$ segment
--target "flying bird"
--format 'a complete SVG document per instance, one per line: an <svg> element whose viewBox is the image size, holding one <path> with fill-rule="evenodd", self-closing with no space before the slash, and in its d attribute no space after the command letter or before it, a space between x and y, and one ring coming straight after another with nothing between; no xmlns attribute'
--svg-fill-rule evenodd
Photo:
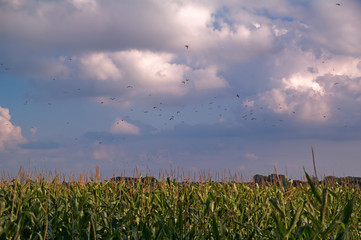
<svg viewBox="0 0 361 240"><path fill-rule="evenodd" d="M188 51L189 46L187 45L184 46L187 48Z"/></svg>
<svg viewBox="0 0 361 240"><path fill-rule="evenodd" d="M341 4L340 3L336 3L337 6L341 6Z"/></svg>
<svg viewBox="0 0 361 240"><path fill-rule="evenodd" d="M238 94L235 95L237 96L235 97L240 98L240 95Z"/></svg>

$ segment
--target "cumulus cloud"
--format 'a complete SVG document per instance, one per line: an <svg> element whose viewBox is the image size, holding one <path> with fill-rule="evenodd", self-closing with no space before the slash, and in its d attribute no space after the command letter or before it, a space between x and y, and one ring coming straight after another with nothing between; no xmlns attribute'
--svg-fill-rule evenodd
<svg viewBox="0 0 361 240"><path fill-rule="evenodd" d="M133 50L126 51L94 53L85 55L79 58L79 62L83 73L87 79L92 80L101 87L106 88L110 91L114 89L118 89L123 92L128 88L126 92L130 98L143 94L147 94L151 93L158 94L164 94L170 97L180 97L186 95L193 87L197 90L222 89L229 86L228 82L222 77L218 75L219 71L218 66L212 65L199 68L194 70L189 66L172 62L175 58L175 54L165 53L159 53L147 51Z"/></svg>
<svg viewBox="0 0 361 240"><path fill-rule="evenodd" d="M10 120L11 120L9 109L0 107L0 151L4 151L8 148L12 148L19 144L27 142L26 141L26 139L22 136L21 132L21 128L18 126L13 125Z"/></svg>
<svg viewBox="0 0 361 240"><path fill-rule="evenodd" d="M123 134L138 135L142 132L141 131L139 127L120 118L117 118L111 127L110 132L116 134Z"/></svg>
<svg viewBox="0 0 361 240"><path fill-rule="evenodd" d="M84 57L80 59L80 62L84 70L85 74L90 77L94 78L98 80L114 80L121 79L122 75L121 76L121 72L109 56L104 53L95 53L97 54L92 54L88 56Z"/></svg>
<svg viewBox="0 0 361 240"><path fill-rule="evenodd" d="M117 88L123 91L128 87L131 92L144 93L150 93L148 92L171 94L177 96L183 95L188 91L180 84L185 78L185 72L189 71L189 67L184 65L171 63L171 60L175 57L171 54L163 53L156 53L148 51L130 50L128 51L110 52L94 53L85 55L80 58L80 62L83 73L89 78L95 80L104 82L99 84L108 84L108 89Z"/></svg>
<svg viewBox="0 0 361 240"><path fill-rule="evenodd" d="M210 66L204 69L195 70L192 75L194 76L194 82L195 88L198 90L211 89L216 89L228 87L229 85L227 81L224 78L217 76L217 67L215 66Z"/></svg>
<svg viewBox="0 0 361 240"><path fill-rule="evenodd" d="M75 55L96 50L100 52L117 52L137 49L143 52L150 50L154 52L178 54L179 59L186 60L189 64L198 67L218 64L232 60L246 60L270 50L273 46L274 37L270 26L265 19L242 8L237 8L242 13L236 12L224 13L222 9L227 8L215 1L208 2L204 4L192 1L182 3L175 1L164 3L156 0L143 3L129 2L118 4L113 1L105 1L101 4L94 0L76 0L43 2L35 5L34 1L30 0L27 8L9 11L1 11L0 18L1 34L18 43L17 48L26 51L34 51L39 57L52 58L60 52ZM109 58L103 55L94 55L92 60L106 68L108 72L115 70L114 66L110 66ZM19 62L29 62L27 58L22 57L14 58ZM106 78L103 72L96 72L100 78ZM190 45L189 51L185 52L184 44ZM236 15L248 16L244 19L237 19ZM232 19L232 23L228 22L228 18ZM43 64L36 59L38 65ZM6 24L11 21L12 25Z"/></svg>
<svg viewBox="0 0 361 240"><path fill-rule="evenodd" d="M291 44L277 55L277 59L274 63L275 68L271 72L271 82L275 85L271 89L259 94L261 102L275 113L280 114L292 115L296 119L317 122L334 121L332 122L340 121L332 117L340 117L341 109L346 109L351 102L357 103L361 93L360 84L361 72L358 66L361 58L345 55L334 55L324 49L319 55L317 52L303 50L301 46L295 46Z"/></svg>

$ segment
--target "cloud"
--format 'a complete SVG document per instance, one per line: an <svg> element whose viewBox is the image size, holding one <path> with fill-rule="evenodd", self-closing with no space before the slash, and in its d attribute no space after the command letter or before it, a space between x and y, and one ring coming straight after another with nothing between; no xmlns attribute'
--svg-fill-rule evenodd
<svg viewBox="0 0 361 240"><path fill-rule="evenodd" d="M88 54L72 59L80 64L81 71L79 74L83 75L84 81L92 81L94 86L100 86L96 88L99 94L107 92L109 93L118 90L118 94L122 92L122 98L127 100L129 105L129 99L135 101L140 96L148 95L149 93L156 94L158 96L165 95L169 98L178 98L187 95L192 89L199 90L208 90L225 88L229 86L228 82L224 78L219 75L219 70L217 66L213 65L198 68L194 70L189 66L179 63L172 63L176 56L170 53L160 53L149 51L134 50L111 52L101 52Z"/></svg>
<svg viewBox="0 0 361 240"><path fill-rule="evenodd" d="M105 80L109 80L107 79L114 80L121 79L122 77L121 72L112 60L107 54L103 53L97 53L81 58L80 61L81 64L85 73L88 76L95 79L104 81Z"/></svg>
<svg viewBox="0 0 361 240"><path fill-rule="evenodd" d="M223 78L217 76L217 67L215 66L210 66L204 69L196 70L193 72L194 80L195 89L200 90L215 89L224 88L229 86L228 82Z"/></svg>
<svg viewBox="0 0 361 240"><path fill-rule="evenodd" d="M0 107L0 151L4 151L8 148L13 148L17 146L18 144L25 143L26 139L22 136L21 132L21 128L18 126L13 125L10 120L11 120L9 109Z"/></svg>
<svg viewBox="0 0 361 240"><path fill-rule="evenodd" d="M274 63L274 67L271 73L271 81L274 86L270 89L264 92L258 93L260 102L275 113L282 115L294 116L294 119L311 122L341 122L347 119L351 119L356 111L350 111L351 115L341 116L341 110L349 109L350 103L357 104L360 100L361 90L360 86L361 72L359 65L361 58L345 55L335 55L325 50L320 55L315 52L301 49L301 46L294 46L290 45L278 54Z"/></svg>
<svg viewBox="0 0 361 240"><path fill-rule="evenodd" d="M355 0L353 1L349 1L339 7L332 3L325 1L311 2L312 10L312 17L306 20L308 24L313 26L309 30L309 35L312 40L328 50L338 54L348 54L352 56L359 56L361 52L359 45L361 41L361 34L358 23L361 22L361 17L359 13L361 10L361 6L359 1Z"/></svg>
<svg viewBox="0 0 361 240"><path fill-rule="evenodd" d="M131 50L127 51L105 52L100 52L83 55L79 57L79 61L81 72L78 73L83 76L84 81L92 81L94 85L99 87L98 93L107 92L113 92L117 90L118 93L123 93L123 97L134 98L137 96L151 93L164 94L171 96L184 96L189 91L181 84L185 79L185 75L190 69L187 65L171 63L175 55L167 53L157 53L149 51Z"/></svg>
<svg viewBox="0 0 361 240"><path fill-rule="evenodd" d="M26 56L32 56L37 55L28 71L35 67L39 72L41 66L45 63L52 66L45 69L53 69L54 73L64 71L53 61L55 56L62 54L69 56L76 56L91 52L108 53L125 52L136 49L142 52L164 53L176 55L177 59L197 68L224 63L224 61L237 60L248 60L273 48L274 35L266 19L244 9L238 7L236 11L224 12L228 4L223 5L214 1L203 4L192 1L181 2L173 1L165 3L155 0L140 4L135 2L118 3L114 1L102 1L102 4L94 0L42 1L40 5L31 0L23 3L24 7L14 10L1 11L0 18L0 24L3 36L10 41L17 41L16 48L25 52L32 52ZM105 60L101 66L112 72L115 68L110 66L107 56L97 55L98 59L91 59L98 64ZM23 68L27 68L30 59L22 54L13 59L19 63L23 62ZM98 77L105 79L108 75L98 69ZM18 52L10 45L6 53ZM239 11L247 18L238 19ZM184 48L185 43L190 46L189 51ZM232 24L228 19L232 19ZM165 56L161 54L161 59Z"/></svg>
<svg viewBox="0 0 361 240"><path fill-rule="evenodd" d="M140 128L133 124L129 123L126 121L120 118L117 118L111 127L110 132L114 134L126 134L135 135L139 135L141 132Z"/></svg>

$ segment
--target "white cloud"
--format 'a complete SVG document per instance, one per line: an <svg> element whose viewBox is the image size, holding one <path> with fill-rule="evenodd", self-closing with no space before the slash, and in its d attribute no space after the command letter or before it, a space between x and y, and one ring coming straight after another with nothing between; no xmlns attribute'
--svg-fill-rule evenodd
<svg viewBox="0 0 361 240"><path fill-rule="evenodd" d="M276 86L270 90L260 94L261 101L270 109L276 113L297 116L297 119L320 122L329 121L331 116L337 113L334 109L338 109L345 107L351 102L357 102L358 97L361 93L360 81L361 71L358 67L361 58L340 55L336 56L324 51L321 56L317 56L312 52L295 49L291 50L287 48L278 55L273 74L278 77L272 80Z"/></svg>
<svg viewBox="0 0 361 240"><path fill-rule="evenodd" d="M193 71L194 81L195 88L198 90L211 89L215 89L224 88L229 86L227 81L226 80L222 78L217 76L217 67L215 66L210 66L206 68Z"/></svg>
<svg viewBox="0 0 361 240"><path fill-rule="evenodd" d="M261 101L267 105L269 109L273 111L278 114L285 114L297 116L299 119L304 120L315 122L322 122L326 120L326 116L330 118L330 110L329 99L323 96L310 88L308 88L308 91L304 91L298 92L297 90L293 91L289 91L285 88L281 89L273 89L261 95Z"/></svg>
<svg viewBox="0 0 361 240"><path fill-rule="evenodd" d="M0 151L4 151L8 148L12 148L16 146L17 144L24 143L26 142L25 138L22 136L21 132L21 128L18 126L14 126L11 122L11 117L9 113L9 109L0 107Z"/></svg>
<svg viewBox="0 0 361 240"><path fill-rule="evenodd" d="M118 68L110 57L110 56L104 53L95 53L90 55L89 55L80 59L80 62L83 68L83 69L88 76L94 78L98 80L115 80L123 78L121 72Z"/></svg>
<svg viewBox="0 0 361 240"><path fill-rule="evenodd" d="M173 97L178 97L186 95L193 86L197 90L217 89L228 87L228 82L223 78L218 75L218 68L214 65L204 67L193 70L188 65L172 63L175 55L168 53L159 53L148 51L130 50L128 51L108 52L96 53L85 55L79 58L82 70L87 78L101 81L102 83L95 82L95 84L101 84L101 88L105 86L108 90L121 89L123 92L127 86L132 86L128 89L127 93L134 97L140 94L147 94L151 93L160 94L166 94ZM190 78L190 81L185 84L184 81Z"/></svg>
<svg viewBox="0 0 361 240"><path fill-rule="evenodd" d="M140 93L147 93L151 92L156 93L164 93L178 96L186 94L187 90L180 83L185 79L184 75L186 71L189 71L189 67L179 64L171 63L174 57L172 54L162 53L156 53L148 51L130 50L128 51L107 52L99 53L94 53L86 55L80 58L80 62L84 73L92 79L111 82L110 89L115 87L124 90L127 86L131 86L133 91Z"/></svg>
<svg viewBox="0 0 361 240"><path fill-rule="evenodd" d="M291 76L287 79L283 77L282 81L286 90L288 89L295 90L299 92L314 91L314 92L320 94L322 97L324 94L324 90L320 85L320 84L316 82L314 77L311 74L307 73L299 74L301 73L296 73Z"/></svg>
<svg viewBox="0 0 361 240"><path fill-rule="evenodd" d="M123 119L119 118L117 118L111 127L110 131L111 133L120 134L126 134L135 135L139 135L140 133L141 132L139 127L133 124L127 122Z"/></svg>
<svg viewBox="0 0 361 240"><path fill-rule="evenodd" d="M131 50L131 51L120 52L116 53L114 57L127 71L127 75L134 83L143 92L170 93L178 96L185 94L187 90L181 87L181 81L184 80L184 73L190 69L186 65L171 63L171 62L175 56L167 53L157 53L146 51Z"/></svg>

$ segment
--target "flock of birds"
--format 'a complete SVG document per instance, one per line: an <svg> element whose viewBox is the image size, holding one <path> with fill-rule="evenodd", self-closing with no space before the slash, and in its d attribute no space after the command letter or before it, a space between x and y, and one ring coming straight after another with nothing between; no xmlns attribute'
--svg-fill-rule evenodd
<svg viewBox="0 0 361 240"><path fill-rule="evenodd" d="M138 116L140 110L145 114L150 114L154 113L159 117L163 117L163 120L174 121L180 118L180 123L184 124L186 122L183 117L181 113L185 113L184 116L191 116L197 118L197 114L206 109L214 111L215 108L219 111L217 113L212 115L217 117L219 121L221 121L230 107L231 106L226 105L220 101L217 105L217 97L219 96L215 96L209 101L206 107L205 104L199 105L201 106L186 109L185 105L181 105L181 109L171 110L163 110L163 106L165 108L173 109L174 107L170 106L170 105L166 107L165 101L160 101L158 104L154 105L149 109L138 110ZM238 111L240 115L240 119L253 121L258 120L257 113L265 108L262 106L254 107L252 101L248 100L243 100L242 102L241 95L236 92L234 96L236 100L234 106L238 106L241 111ZM98 102L101 104L112 102L116 102L118 100L122 100L122 96L113 96L108 98L103 98ZM284 122L284 119L277 119L273 121L268 121L271 127L275 127L279 123ZM130 108L129 112L123 120L127 119L128 121L132 119L131 116L132 113L136 112L136 108ZM130 91L136 90L136 86L132 85L127 85L124 87ZM186 78L179 83L185 85L191 82L191 78ZM11 69L0 62L0 67L2 67L5 71L9 71ZM28 105L30 102L30 100L25 100L24 105ZM199 118L204 118L204 111L203 114L199 114ZM70 91L63 91L63 94L70 94ZM52 105L52 101L50 99L47 103L48 105ZM283 108L282 104L278 104L279 109ZM69 56L68 60L70 63L73 59ZM262 118L263 122L267 122L267 118ZM163 121L163 125L168 125L167 121ZM186 50L189 50L189 45L185 45ZM152 97L152 93L148 93L148 97ZM77 88L76 92L78 92L82 89ZM296 115L295 110L291 114ZM69 120L65 123L69 126ZM334 85L340 84L337 81ZM235 112L234 108L231 108L233 112ZM158 128L154 128L154 130L158 131ZM54 81L57 79L53 78L51 79ZM323 115L323 118L326 118L326 115ZM208 111L208 115L212 111ZM152 102L151 100L146 102ZM210 115L206 116L210 118ZM153 118L155 115L153 114Z"/></svg>
<svg viewBox="0 0 361 240"><path fill-rule="evenodd" d="M207 102L193 107L186 107L183 103L177 110L173 103L168 105L166 100L160 101L152 106L148 109L140 108L138 109L134 108L129 108L128 112L125 117L121 121L133 122L131 121L140 117L140 113L149 116L144 116L141 118L146 119L147 117L155 119L155 117L161 118L158 122L163 121L164 126L177 124L176 121L183 124L187 122L185 119L193 118L198 119L214 117L221 121L230 107L230 106L221 101L217 103L218 97L220 96L215 96ZM234 106L241 106L244 110L241 114L243 120L249 120L253 121L257 120L255 108L252 108L250 100L242 101L239 93L235 93L234 97L236 101ZM98 103L102 105L109 105L112 103L117 104L117 101L123 101L122 96L112 96L107 98L101 97ZM73 93L80 93L81 89L77 87L76 91L63 90L62 95L69 95ZM178 84L186 86L192 82L191 78L186 78ZM137 86L133 85L126 85L125 88L129 91L137 91ZM0 66L7 72L11 69L0 62ZM30 105L30 99L26 99L23 103L25 105ZM53 101L49 99L46 105L53 106ZM153 131L157 131L160 126L156 126ZM155 100L148 99L147 102L155 102ZM69 57L67 61L71 62L73 58ZM189 50L189 45L185 45L186 50ZM152 93L148 93L148 97L152 97ZM66 121L66 125L70 125L70 121ZM55 76L50 80L56 81ZM138 116L132 118L132 114ZM271 126L277 126L274 122ZM101 139L98 144L102 144ZM169 121L174 123L168 124ZM259 107L259 109L263 109L263 107ZM284 120L280 120L277 122L281 122ZM116 124L120 124L119 120ZM73 139L78 140L78 137Z"/></svg>
<svg viewBox="0 0 361 240"><path fill-rule="evenodd" d="M232 109L232 113L236 112L240 115L240 119L254 121L258 120L260 118L256 114L264 110L265 106L254 106L253 101L247 100L242 101L241 96L238 92L234 94L235 101L234 105L239 107L238 111L221 101L217 103L218 96L214 96L211 100L208 101L207 108L204 104L197 107L190 107L186 108L185 105L181 105L181 109L169 110L170 109L174 109L174 106L165 104L166 101L161 101L154 105L149 109L138 110L138 118L140 110L144 114L153 114L153 118L156 116L163 117L163 125L168 125L167 121L174 121L179 120L183 124L187 121L184 119L190 116L195 117L199 114L200 118L204 117L205 112L199 113L205 109L209 110L207 114L214 112L214 108L218 111L213 116L217 117L220 122L229 110L227 109ZM100 98L102 99L98 102L105 105L110 102L115 102L118 100L122 100L121 96L113 96L108 98ZM262 112L260 115L263 122L267 122L270 126L274 127L286 120L283 119L274 119L269 122L266 118L262 118ZM132 120L131 114L137 111L135 108L130 108L128 113L125 118L120 120L121 121ZM186 78L178 84L186 85L191 83L191 78ZM0 63L0 70L10 71L10 68L3 63ZM136 90L136 86L132 85L127 85L124 87L130 91ZM28 99L24 101L24 105L30 105L30 100ZM186 43L184 46L188 52L190 48ZM54 104L50 99L46 104L51 105ZM70 91L63 91L63 94L70 94ZM282 104L278 104L279 109L283 108ZM67 61L71 62L73 58L69 57ZM77 88L76 92L80 92L81 88ZM294 110L291 115L295 115L297 114ZM147 97L153 97L150 92ZM65 124L70 125L69 120ZM340 2L335 5L341 6ZM334 85L339 85L337 81ZM323 115L323 119L328 116ZM158 127L153 129L158 131ZM53 78L51 79L54 81L57 79ZM163 110L164 108L168 108L167 110ZM98 144L102 144L101 140ZM119 121L115 124L120 124ZM74 139L78 141L78 138ZM182 113L184 113L183 118ZM207 115L208 117L212 115Z"/></svg>

